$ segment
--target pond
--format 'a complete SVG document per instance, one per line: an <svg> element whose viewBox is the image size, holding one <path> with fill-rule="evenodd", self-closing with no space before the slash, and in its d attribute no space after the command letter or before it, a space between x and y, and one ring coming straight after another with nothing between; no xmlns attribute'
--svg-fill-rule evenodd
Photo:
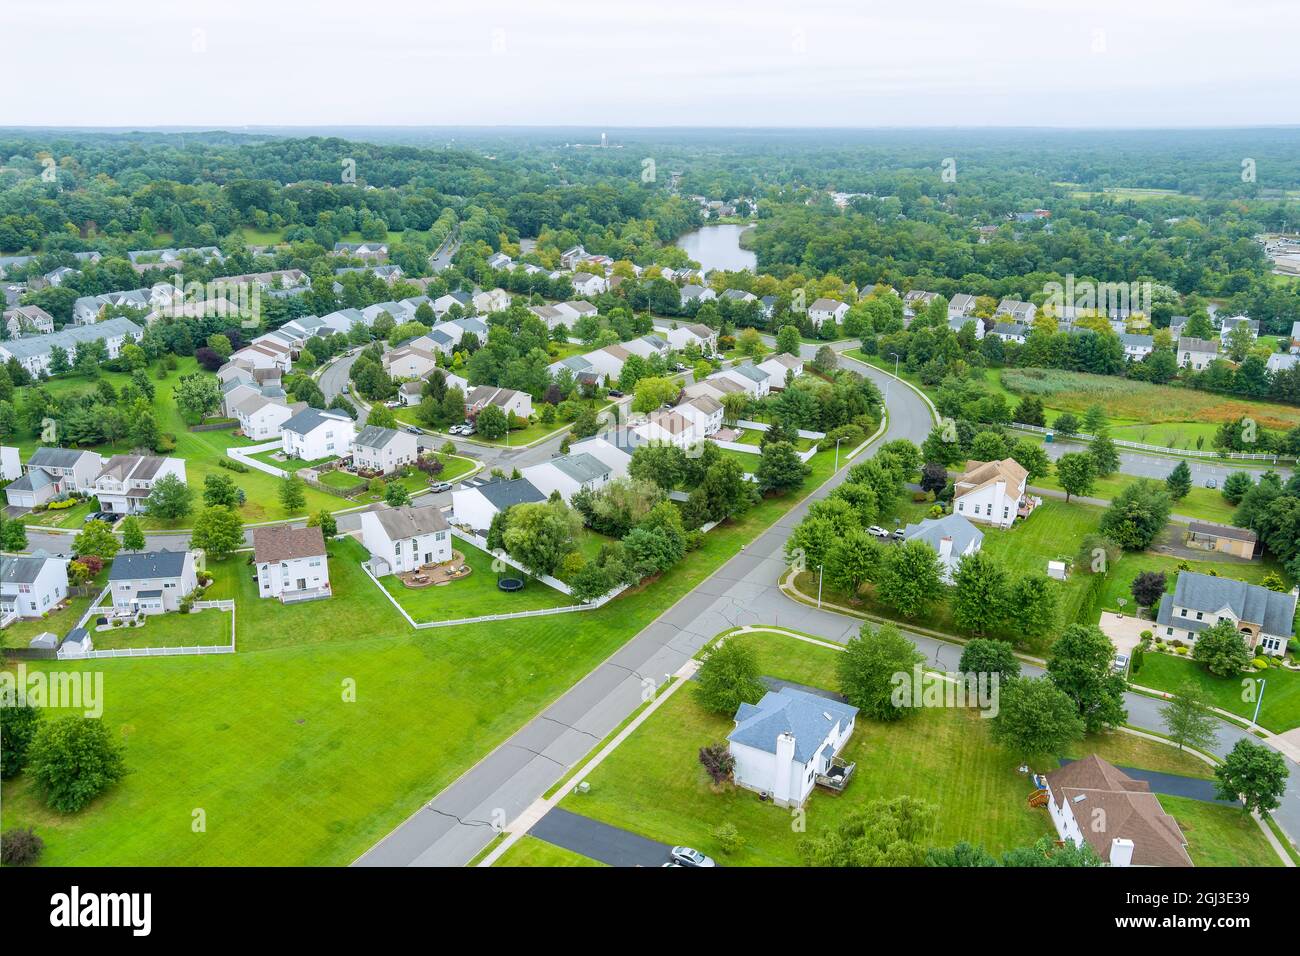
<svg viewBox="0 0 1300 956"><path fill-rule="evenodd" d="M691 259L699 262L704 271L719 269L730 271L755 270L757 262L756 254L741 247L740 240L742 232L753 227L733 224L708 225L683 235L675 244L685 251Z"/></svg>

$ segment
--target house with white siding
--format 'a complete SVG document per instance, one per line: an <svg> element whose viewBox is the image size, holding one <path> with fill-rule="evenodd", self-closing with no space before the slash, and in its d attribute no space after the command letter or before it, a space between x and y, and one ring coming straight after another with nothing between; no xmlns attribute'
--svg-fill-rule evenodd
<svg viewBox="0 0 1300 956"><path fill-rule="evenodd" d="M361 517L362 540L372 557L372 565L377 576L418 570L422 566L443 563L452 560L451 528L437 506L408 506L393 509L384 508L363 513Z"/></svg>
<svg viewBox="0 0 1300 956"><path fill-rule="evenodd" d="M320 527L296 528L283 524L257 527L253 531L254 565L256 569L260 598L278 598L283 603L332 597L326 546Z"/></svg>
<svg viewBox="0 0 1300 956"><path fill-rule="evenodd" d="M851 307L846 303L823 297L816 300L808 307L807 313L809 320L815 327L819 327L826 322L840 323Z"/></svg>
<svg viewBox="0 0 1300 956"><path fill-rule="evenodd" d="M508 415L513 414L516 418L527 420L532 414L532 399L529 393L511 389L492 386L478 386L465 393L465 408L467 417L473 418L488 405L495 405Z"/></svg>
<svg viewBox="0 0 1300 956"><path fill-rule="evenodd" d="M517 504L544 502L548 497L525 478L509 479L501 477L478 484L467 484L452 490L452 512L454 522L459 526L467 527L485 537L495 515Z"/></svg>
<svg viewBox="0 0 1300 956"><path fill-rule="evenodd" d="M246 438L263 441L281 437L281 430L284 423L299 411L306 407L305 403L299 403L295 406L290 406L282 399L274 399L262 394L256 394L246 398L233 408L234 415L239 421L241 434Z"/></svg>
<svg viewBox="0 0 1300 956"><path fill-rule="evenodd" d="M0 620L12 614L25 619L38 618L56 608L68 595L67 559L56 557L38 549L26 556L0 557Z"/></svg>
<svg viewBox="0 0 1300 956"><path fill-rule="evenodd" d="M194 552L163 550L147 552L119 552L113 561L108 580L114 608L125 611L140 612L150 615L178 610L182 601L198 587Z"/></svg>
<svg viewBox="0 0 1300 956"><path fill-rule="evenodd" d="M613 479L613 469L591 454L583 452L572 453L524 468L521 475L548 497L556 490L567 503L579 489L597 490Z"/></svg>
<svg viewBox="0 0 1300 956"><path fill-rule="evenodd" d="M98 498L102 511L115 515L142 514L156 483L165 477L172 476L183 482L187 481L184 460L179 458L130 455L115 455L106 462L94 481L90 492Z"/></svg>
<svg viewBox="0 0 1300 956"><path fill-rule="evenodd" d="M723 379L732 381L741 386L746 393L752 398L759 399L768 395L770 390L769 374L752 364L747 364L730 367L714 373L707 378L711 380Z"/></svg>
<svg viewBox="0 0 1300 956"><path fill-rule="evenodd" d="M138 342L144 332L137 324L126 318L113 318L87 326L69 326L49 334L25 337L20 339L0 341L0 364L14 359L32 376L37 377L48 371L54 347L62 348L72 362L78 343L103 340L108 360L117 359L123 345Z"/></svg>
<svg viewBox="0 0 1300 956"><path fill-rule="evenodd" d="M975 523L990 524L1005 528L1011 527L1017 517L1027 517L1042 500L1026 494L1027 471L1013 458L988 462L968 461L965 472L954 481L954 512Z"/></svg>
<svg viewBox="0 0 1300 956"><path fill-rule="evenodd" d="M846 778L852 769L839 766L836 759L853 733L858 709L846 703L787 686L767 693L756 704L742 703L735 714L735 727L728 736L729 750L735 761L734 780L740 787L768 795L778 807L801 807L820 779L831 783L837 776Z"/></svg>
<svg viewBox="0 0 1300 956"><path fill-rule="evenodd" d="M675 407L675 411L692 422L699 437L709 438L722 428L724 409L720 401L708 395L700 395L695 397L687 398Z"/></svg>
<svg viewBox="0 0 1300 956"><path fill-rule="evenodd" d="M1210 363L1218 358L1219 344L1218 340L1205 340L1193 337L1179 337L1177 348L1178 362L1181 367L1200 371L1207 367Z"/></svg>
<svg viewBox="0 0 1300 956"><path fill-rule="evenodd" d="M787 377L791 372L796 379L803 371L804 362L802 358L782 352L771 356L756 364L756 368L767 376L768 390L781 390L785 388Z"/></svg>
<svg viewBox="0 0 1300 956"><path fill-rule="evenodd" d="M675 349L681 350L686 348L690 345L694 345L707 355L717 350L717 331L701 323L694 323L684 326L667 330L668 343Z"/></svg>
<svg viewBox="0 0 1300 956"><path fill-rule="evenodd" d="M978 552L982 546L984 534L962 515L954 513L937 519L925 519L916 523L909 523L904 530L904 541L920 540L929 545L937 554L942 567L941 578L946 583L951 584L961 559L966 556Z"/></svg>
<svg viewBox="0 0 1300 956"><path fill-rule="evenodd" d="M419 455L417 436L406 431L367 425L357 433L353 442L352 452L354 466L360 470L388 475L404 467L415 463Z"/></svg>
<svg viewBox="0 0 1300 956"><path fill-rule="evenodd" d="M75 493L92 494L95 480L103 467L103 459L98 453L83 450L48 447L36 448L27 464L26 473L12 481L5 489L7 500L11 506L31 509L59 496ZM13 454L8 456L7 471L11 471L17 457L17 449L12 449Z"/></svg>
<svg viewBox="0 0 1300 956"><path fill-rule="evenodd" d="M324 411L309 407L297 413L283 423L281 427L282 450L286 456L311 461L334 457L343 457L351 454L356 431L355 422L347 415L340 412Z"/></svg>

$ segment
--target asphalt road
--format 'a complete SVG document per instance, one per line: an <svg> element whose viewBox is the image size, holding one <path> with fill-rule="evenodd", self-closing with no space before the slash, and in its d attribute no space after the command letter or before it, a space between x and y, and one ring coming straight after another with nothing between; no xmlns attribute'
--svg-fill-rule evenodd
<svg viewBox="0 0 1300 956"><path fill-rule="evenodd" d="M1117 448L1119 452L1120 468L1122 474L1164 480L1180 461L1186 461L1191 471L1193 486L1204 487L1207 480L1214 479L1220 489L1226 477L1235 472L1244 471L1256 478L1268 470L1273 470L1285 478L1292 473L1288 466L1262 463L1258 466L1229 466L1210 460L1204 461L1128 451ZM1057 437L1053 443L1043 445L1048 456L1053 462L1066 453L1082 451L1088 447L1086 443L1074 442Z"/></svg>

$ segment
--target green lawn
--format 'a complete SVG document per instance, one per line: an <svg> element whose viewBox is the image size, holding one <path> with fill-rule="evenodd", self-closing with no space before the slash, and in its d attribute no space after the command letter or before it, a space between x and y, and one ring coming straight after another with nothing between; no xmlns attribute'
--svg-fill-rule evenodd
<svg viewBox="0 0 1300 956"><path fill-rule="evenodd" d="M606 865L599 862L525 834L492 865L499 867L602 867Z"/></svg>
<svg viewBox="0 0 1300 956"><path fill-rule="evenodd" d="M379 579L381 584L417 622L463 619L490 614L507 613L565 606L575 603L571 598L537 580L527 579L525 586L520 592L506 593L497 588L498 575L492 570L493 557L459 539L453 539L453 547L465 555L466 563L473 571L468 577L442 585L419 589L407 588L395 575L387 575ZM367 560L368 555L359 543L350 539L340 546L341 553L357 560Z"/></svg>
<svg viewBox="0 0 1300 956"><path fill-rule="evenodd" d="M106 674L106 725L125 742L129 776L75 817L50 812L24 777L6 783L2 827L33 825L47 843L43 862L52 865L337 865L349 863L454 780L788 511L805 492L765 501L707 534L703 545L654 582L631 590L597 611L416 631L410 628L379 590L331 544L333 599L288 606L257 598L250 568L230 577L237 590L238 654L220 656L61 662L56 666ZM833 462L819 454L807 490L829 477ZM195 807L207 812L207 832L197 835L191 828ZM229 558L233 571L246 564L247 554ZM52 666L29 661L32 670Z"/></svg>
<svg viewBox="0 0 1300 956"><path fill-rule="evenodd" d="M41 512L31 512L23 517L23 522L29 526L60 528L74 530L79 530L83 524L86 517L95 509L91 499L87 499L68 508L60 509L51 509Z"/></svg>
<svg viewBox="0 0 1300 956"><path fill-rule="evenodd" d="M1271 667L1265 671L1228 678L1216 677L1194 661L1168 654L1152 651L1145 655L1140 672L1131 678L1136 684L1162 691L1176 693L1184 681L1192 680L1202 688L1214 706L1249 720L1255 712L1257 698L1245 699L1249 694L1258 694L1257 678L1265 681L1263 699L1259 711L1259 724L1277 734L1300 726L1300 674L1281 667Z"/></svg>
<svg viewBox="0 0 1300 956"><path fill-rule="evenodd" d="M1116 766L1141 769L1203 779L1213 779L1213 767L1197 756L1174 745L1159 743L1121 730L1088 735L1085 739L1069 746L1064 756L1073 759L1095 754Z"/></svg>
<svg viewBox="0 0 1300 956"><path fill-rule="evenodd" d="M1009 529L983 528L984 540L981 550L996 557L1017 576L1029 573L1045 574L1048 560L1073 560L1087 535L1095 532L1103 510L1093 506L1046 499L1027 519L1019 520ZM1087 577L1077 573L1070 576L1060 587L1060 619L1064 625L1075 620L1087 590Z"/></svg>
<svg viewBox="0 0 1300 956"><path fill-rule="evenodd" d="M735 724L731 717L713 714L696 704L692 688L686 686L667 702L590 775L591 793L567 795L560 806L667 843L692 845L727 865L775 866L800 864L798 844L803 835L793 831L790 811L759 801L756 794L743 790L715 794L697 758L699 747L724 740ZM1016 771L1018 760L991 744L987 726L974 712L935 708L900 722L884 724L861 718L843 757L858 764L855 776L842 796L818 790L805 805L808 837L814 836L872 800L909 794L941 807L934 843L945 846L966 839L999 853L1052 833L1046 814L1026 807L1033 785ZM836 652L772 633L739 638L754 643L763 673L832 688ZM710 832L715 825L734 822L747 844L733 855L723 854Z"/></svg>
<svg viewBox="0 0 1300 956"><path fill-rule="evenodd" d="M1187 840L1187 849L1195 865L1208 867L1283 866L1282 862L1253 818L1236 808L1180 797L1159 795L1158 800L1167 812L1175 817Z"/></svg>
<svg viewBox="0 0 1300 956"><path fill-rule="evenodd" d="M212 607L185 614L178 612L147 616L144 626L132 628L123 627L91 632L96 650L126 648L217 646L229 645L231 641L231 613Z"/></svg>
<svg viewBox="0 0 1300 956"><path fill-rule="evenodd" d="M1230 525L1236 508L1223 498L1219 491L1195 485L1186 497L1173 503L1173 513L1196 519ZM1096 480L1088 496L1112 501L1130 484L1139 479L1128 475L1117 474ZM1054 473L1032 481L1032 487L1063 491ZM1170 457L1169 465L1171 472L1178 462Z"/></svg>

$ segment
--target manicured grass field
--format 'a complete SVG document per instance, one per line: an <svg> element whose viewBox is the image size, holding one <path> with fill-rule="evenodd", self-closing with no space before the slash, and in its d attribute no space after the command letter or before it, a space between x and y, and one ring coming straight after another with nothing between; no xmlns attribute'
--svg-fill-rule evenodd
<svg viewBox="0 0 1300 956"><path fill-rule="evenodd" d="M97 650L124 648L217 646L229 645L231 641L231 612L213 608L184 613L176 612L147 616L145 625L135 628L123 627L91 632L94 646Z"/></svg>
<svg viewBox="0 0 1300 956"><path fill-rule="evenodd" d="M53 527L74 530L79 530L83 524L85 519L94 509L91 499L87 499L69 508L61 509L50 509L43 512L33 512L23 516L23 521L27 526L46 527Z"/></svg>
<svg viewBox="0 0 1300 956"><path fill-rule="evenodd" d="M804 835L793 831L791 814L742 789L715 794L697 758L699 747L724 740L735 724L731 717L705 712L688 686L671 698L589 776L591 793L566 796L560 806L667 843L692 845L727 865L773 866L801 864L798 845ZM842 796L818 790L805 805L808 837L812 837L874 799L909 794L941 807L933 843L944 846L967 839L997 853L1052 833L1046 814L1026 807L1033 785L1015 770L1019 761L992 744L986 723L973 712L935 708L898 722L883 724L860 717L844 758L857 763L855 776ZM773 633L745 637L758 652L763 673L817 686L834 687L833 674L837 652ZM747 844L735 854L723 854L710 830L728 820L736 825Z"/></svg>
<svg viewBox="0 0 1300 956"><path fill-rule="evenodd" d="M1194 486L1187 496L1173 503L1172 513L1196 519L1223 524L1231 524L1235 509L1217 490ZM1132 476L1118 473L1109 477L1096 480L1087 497L1112 500L1137 479ZM1054 473L1037 479L1031 483L1033 487L1063 491ZM1171 472L1178 462L1170 457L1169 465Z"/></svg>
<svg viewBox="0 0 1300 956"><path fill-rule="evenodd" d="M453 539L453 547L465 555L466 563L473 571L468 577L443 585L417 589L407 588L395 575L387 575L379 579L380 583L417 622L464 619L491 614L507 613L565 606L576 603L566 595L537 580L527 579L522 591L510 593L500 591L497 586L498 574L492 570L493 557L459 539ZM345 560L367 560L368 555L359 543L350 539L338 547ZM523 575L510 569L517 576Z"/></svg>
<svg viewBox="0 0 1300 956"><path fill-rule="evenodd" d="M493 865L499 867L603 867L605 864L530 836L525 835L507 850Z"/></svg>
<svg viewBox="0 0 1300 956"><path fill-rule="evenodd" d="M1180 797L1159 795L1158 800L1167 812L1175 817L1187 840L1188 852L1196 866L1221 867L1262 866L1279 867L1284 865L1253 818L1236 808Z"/></svg>
<svg viewBox="0 0 1300 956"><path fill-rule="evenodd" d="M1028 518L1018 521L1009 529L981 528L984 533L983 551L996 557L1017 576L1028 573L1046 574L1048 560L1073 560L1087 535L1095 532L1102 513L1101 509L1091 506L1046 499ZM1060 619L1063 624L1074 621L1087 589L1087 578L1076 573L1060 584Z"/></svg>
<svg viewBox="0 0 1300 956"><path fill-rule="evenodd" d="M1137 684L1165 692L1176 693L1184 681L1191 680L1202 688L1213 706L1250 720L1255 711L1259 690L1257 679L1265 680L1262 702L1259 709L1259 724L1277 734L1300 726L1300 674L1281 667L1270 667L1266 671L1240 675L1234 678L1222 678L1212 675L1200 664L1182 657L1152 651L1146 654L1140 672L1131 678Z"/></svg>
<svg viewBox="0 0 1300 956"><path fill-rule="evenodd" d="M1213 767L1190 752L1121 731L1112 731L1089 735L1083 740L1069 746L1064 756L1076 760L1093 753L1118 767L1136 768L1202 779L1213 779Z"/></svg>
<svg viewBox="0 0 1300 956"><path fill-rule="evenodd" d="M129 776L75 817L50 812L23 776L6 783L2 827L33 825L47 843L43 862L50 865L337 865L348 864L562 693L792 507L803 493L765 501L707 534L703 545L655 582L632 590L597 611L420 631L410 629L379 589L337 556L331 563L332 599L288 606L257 598L246 554L229 559L237 590L238 654L217 656L59 662L58 667L105 673L107 726L125 741ZM807 490L829 477L833 462L819 454ZM197 835L191 828L195 807L207 812L207 831Z"/></svg>

